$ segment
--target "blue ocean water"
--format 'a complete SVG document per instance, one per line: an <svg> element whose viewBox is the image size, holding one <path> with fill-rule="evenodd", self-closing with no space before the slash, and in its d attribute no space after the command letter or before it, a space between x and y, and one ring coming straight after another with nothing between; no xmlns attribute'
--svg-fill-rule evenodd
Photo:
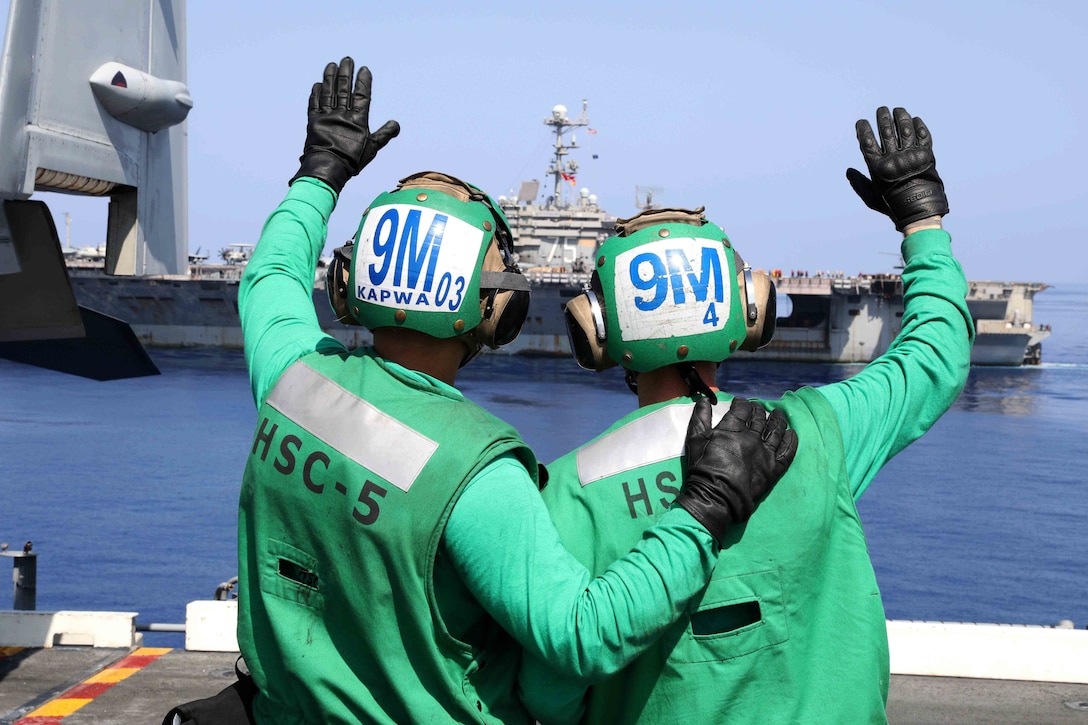
<svg viewBox="0 0 1088 725"><path fill-rule="evenodd" d="M241 353L209 351L151 351L163 375L135 380L95 382L0 360L0 539L16 549L31 539L37 552L37 609L132 610L140 623L183 623L186 602L211 598L218 585L236 574L236 508L238 487L256 418ZM1088 444L1088 284L1047 289L1036 297L1035 321L1052 325L1055 334L1044 344L1044 365L1027 368L975 368L960 399L930 432L884 467L859 504L889 618L1049 625L1068 618L1080 629L1088 625ZM491 354L472 363L457 381L468 396L518 427L542 460L548 461L600 432L636 404L617 370L598 376L581 371L568 359L530 359ZM751 397L776 397L788 389L831 382L855 373L857 366L726 362L719 377L723 390ZM146 633L148 645L182 646L181 634ZM0 586L0 607L7 607L10 590Z"/></svg>

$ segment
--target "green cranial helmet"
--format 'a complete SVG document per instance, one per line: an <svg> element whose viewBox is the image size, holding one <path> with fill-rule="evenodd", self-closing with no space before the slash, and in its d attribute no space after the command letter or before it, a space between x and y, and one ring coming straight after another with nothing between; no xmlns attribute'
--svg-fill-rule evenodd
<svg viewBox="0 0 1088 725"><path fill-rule="evenodd" d="M599 249L596 269L605 303L608 356L628 369L643 372L680 362L709 361L721 362L745 340L745 326L737 284L734 253L724 231L701 216L702 209L694 211L701 223L693 224L681 210L655 210L618 225L619 236L610 237Z"/></svg>
<svg viewBox="0 0 1088 725"><path fill-rule="evenodd" d="M737 283L737 259L723 230L705 219L701 208L694 210L654 209L617 224L618 235L607 239L597 253L596 275L600 290L606 334L603 341L608 358L631 370L643 372L682 362L723 361L746 340L745 313Z"/></svg>
<svg viewBox="0 0 1088 725"><path fill-rule="evenodd" d="M424 172L402 179L396 190L380 194L363 214L354 242L336 253L343 262L341 272L330 271L329 298L342 321L358 323L372 330L387 327L412 329L439 338L461 337L470 346L465 363L485 345L494 348L511 342L519 333L528 309L529 287L513 260L512 238L506 219L496 204L484 192L451 176L434 172Z"/></svg>
<svg viewBox="0 0 1088 725"><path fill-rule="evenodd" d="M705 219L702 206L695 209L652 209L616 223L616 235L607 239L597 252L596 269L582 292L565 305L565 321L573 355L581 367L599 372L619 363L631 373L646 372L679 363L678 371L695 393L714 394L690 363L705 361L720 363L738 349L754 351L769 343L775 330L776 292L771 277L746 265L721 229ZM628 385L636 389L635 379L628 374Z"/></svg>

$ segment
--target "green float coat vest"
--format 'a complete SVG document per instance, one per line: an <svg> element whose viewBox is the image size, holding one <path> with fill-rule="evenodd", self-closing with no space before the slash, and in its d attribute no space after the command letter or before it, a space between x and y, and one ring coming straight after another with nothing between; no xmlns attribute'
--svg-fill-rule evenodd
<svg viewBox="0 0 1088 725"><path fill-rule="evenodd" d="M883 607L847 476L841 436L836 418L824 398L815 389L805 388L763 405L784 410L799 439L799 450L790 469L745 525L731 528L710 584L687 620L680 621L630 667L590 690L586 718L593 723L733 722L746 723L848 723L883 722L889 682L887 637ZM549 482L542 493L567 548L596 575L627 550L676 497L683 479L680 454L693 405L675 402L642 408L618 422L602 436L549 465ZM728 400L718 401L716 416L728 409Z"/></svg>
<svg viewBox="0 0 1088 725"><path fill-rule="evenodd" d="M527 722L527 716L512 696L520 648L483 611L442 558L441 539L446 520L466 484L486 464L507 451L516 454L535 478L537 463L514 429L470 402L408 378L360 351L335 355L308 354L285 371L259 411L257 431L244 474L239 520L240 579L239 644L261 691L254 707L260 722Z"/></svg>

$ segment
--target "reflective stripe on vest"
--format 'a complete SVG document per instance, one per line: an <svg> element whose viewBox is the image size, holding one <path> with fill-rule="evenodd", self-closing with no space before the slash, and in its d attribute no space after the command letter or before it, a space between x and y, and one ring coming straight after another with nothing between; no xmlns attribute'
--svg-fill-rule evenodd
<svg viewBox="0 0 1088 725"><path fill-rule="evenodd" d="M577 464L579 480L583 486L637 468L674 458L681 452L684 444L684 434L694 404L667 406L635 420L604 437L585 446L577 452Z"/></svg>
<svg viewBox="0 0 1088 725"><path fill-rule="evenodd" d="M586 445L576 452L578 476L582 486L631 470L675 458L683 453L688 424L694 407L694 403L668 405L637 419ZM729 409L729 401L721 401L712 408L712 423L717 424Z"/></svg>
<svg viewBox="0 0 1088 725"><path fill-rule="evenodd" d="M376 474L403 491L408 491L437 448L438 443L389 416L301 362L296 362L284 372L267 399L267 403L311 434L325 442L346 457Z"/></svg>

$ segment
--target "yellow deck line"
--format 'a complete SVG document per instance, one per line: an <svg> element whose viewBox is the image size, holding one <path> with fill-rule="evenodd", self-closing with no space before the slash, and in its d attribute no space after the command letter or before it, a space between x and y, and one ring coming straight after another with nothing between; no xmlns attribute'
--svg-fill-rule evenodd
<svg viewBox="0 0 1088 725"><path fill-rule="evenodd" d="M69 716L91 702L92 698L66 697L62 694L31 712L17 722L27 719L38 717L48 717L61 718ZM82 682L70 688L65 692L72 692L85 685L107 683L111 685L123 681L150 663L150 661L138 667L108 667L93 675ZM152 657L156 658L169 652L173 648L139 648L119 661L134 657Z"/></svg>

